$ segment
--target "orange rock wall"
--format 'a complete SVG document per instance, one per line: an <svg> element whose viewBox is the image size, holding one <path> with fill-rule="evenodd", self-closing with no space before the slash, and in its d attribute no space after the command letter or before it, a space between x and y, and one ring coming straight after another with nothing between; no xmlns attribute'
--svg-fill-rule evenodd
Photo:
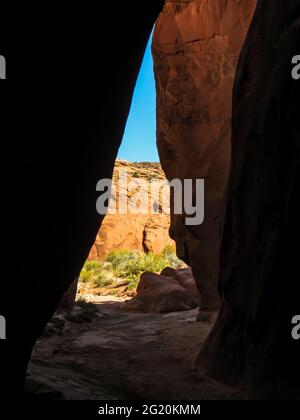
<svg viewBox="0 0 300 420"><path fill-rule="evenodd" d="M154 34L153 45L157 91L157 135L158 147L162 165L168 179L178 178L205 179L205 221L203 225L186 228L185 223L185 216L172 216L171 235L176 242L178 256L192 267L194 276L201 292L203 307L216 307L219 303L217 288L219 269L219 262L218 258L225 192L228 178L231 148L230 148L233 81L240 51L256 5L256 0L195 0L175 1L167 0L164 9L157 22Z"/></svg>

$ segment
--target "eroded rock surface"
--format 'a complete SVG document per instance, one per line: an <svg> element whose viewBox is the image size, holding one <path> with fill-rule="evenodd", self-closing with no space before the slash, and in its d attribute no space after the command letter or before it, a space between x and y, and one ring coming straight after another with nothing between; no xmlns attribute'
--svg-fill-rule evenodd
<svg viewBox="0 0 300 420"><path fill-rule="evenodd" d="M233 81L239 53L255 8L256 0L227 1L219 0L201 0L171 1L167 0L156 25L153 41L153 50L157 88L157 116L158 122L157 135L158 145L162 166L168 178L190 179L205 178L205 222L201 226L185 227L184 216L172 215L171 236L176 240L178 256L191 266L202 297L202 308L219 306L217 287L219 268L218 256L225 190L227 182L230 160L231 108Z"/></svg>
<svg viewBox="0 0 300 420"><path fill-rule="evenodd" d="M195 400L218 399L240 399L244 397L239 390L220 384L195 370L195 355L203 343L215 318L214 313L204 322L196 322L198 310L161 314L126 313L122 309L123 302L114 302L115 297L111 297L111 302L99 302L94 309L95 316L91 322L74 323L67 320L61 330L50 336L42 337L35 348L29 372L31 381L42 382L44 386L38 386L36 398L50 398L49 390L52 390L52 399L56 399L58 394L69 400Z"/></svg>
<svg viewBox="0 0 300 420"><path fill-rule="evenodd" d="M133 163L122 160L117 160L115 165L113 178L116 183L125 172L127 175L128 187L120 182L117 184L116 197L118 201L121 194L126 194L129 206L131 197L135 199L134 193L140 191L140 196L143 203L147 205L147 211L143 214L134 214L129 211L127 214L107 214L98 233L95 243L89 255L89 260L100 260L104 258L112 251L118 249L133 250L131 251L160 253L166 246L175 244L169 234L170 222L170 218L168 213L163 212L164 208L169 210L169 197L161 195L163 203L150 201L151 181L158 183L156 188L159 188L159 182L165 181L165 176L160 164L147 162L137 163ZM139 190L139 180L144 183ZM158 207L153 209L153 205Z"/></svg>

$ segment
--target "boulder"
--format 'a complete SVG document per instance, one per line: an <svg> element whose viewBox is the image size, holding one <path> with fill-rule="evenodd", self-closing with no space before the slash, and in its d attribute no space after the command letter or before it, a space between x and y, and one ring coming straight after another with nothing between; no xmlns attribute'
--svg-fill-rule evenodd
<svg viewBox="0 0 300 420"><path fill-rule="evenodd" d="M192 293L178 281L178 274L175 276L160 275L153 273L147 272L142 274L137 290L137 295L125 304L125 310L136 311L147 313L164 313L189 310L193 309L199 305L199 297Z"/></svg>
<svg viewBox="0 0 300 420"><path fill-rule="evenodd" d="M200 296L200 294L195 282L191 268L175 269L168 267L161 272L161 275L175 278L180 285L192 294L195 298L199 300Z"/></svg>

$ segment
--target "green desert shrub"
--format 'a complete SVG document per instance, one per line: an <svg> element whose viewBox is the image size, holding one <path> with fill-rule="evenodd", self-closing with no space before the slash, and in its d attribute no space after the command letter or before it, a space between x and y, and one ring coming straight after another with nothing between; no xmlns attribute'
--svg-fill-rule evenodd
<svg viewBox="0 0 300 420"><path fill-rule="evenodd" d="M184 264L176 256L173 249L171 247L166 249L160 254L149 253L147 254L143 254L136 252L124 250L118 250L111 252L108 256L106 261L111 262L116 277L125 278L129 281L129 289L133 289L137 286L140 277L142 273L147 271L157 273L161 272L164 268L168 267L179 268Z"/></svg>
<svg viewBox="0 0 300 420"><path fill-rule="evenodd" d="M163 249L162 254L168 261L169 265L169 266L176 269L184 267L185 265L182 260L179 259L176 254L176 249L174 245L168 245Z"/></svg>
<svg viewBox="0 0 300 420"><path fill-rule="evenodd" d="M182 261L177 258L174 252L174 247L169 246L165 248L161 254L156 254L152 253L144 254L133 251L123 250L115 250L108 255L105 262L93 261L87 261L80 275L81 282L90 284L97 287L104 287L113 285L115 280L119 278L128 280L128 289L135 289L139 281L141 274L147 271L156 273L160 273L166 267L178 268L183 265Z"/></svg>
<svg viewBox="0 0 300 420"><path fill-rule="evenodd" d="M165 256L174 255L176 255L176 250L175 246L170 244L171 245L166 245L164 249L162 250L161 254Z"/></svg>
<svg viewBox="0 0 300 420"><path fill-rule="evenodd" d="M117 250L109 254L106 261L110 262L112 264L115 274L120 277L126 277L131 274L135 275L145 271L150 271L157 272L161 271L165 267L168 262L164 256L151 253L145 254L141 254L137 252L128 251L124 250Z"/></svg>
<svg viewBox="0 0 300 420"><path fill-rule="evenodd" d="M112 265L106 262L94 261L87 261L82 271L80 277L80 282L87 283L93 286L98 287L105 287L113 284L115 277Z"/></svg>
<svg viewBox="0 0 300 420"><path fill-rule="evenodd" d="M141 177L139 173L135 172L132 174L133 179L134 178L140 178Z"/></svg>

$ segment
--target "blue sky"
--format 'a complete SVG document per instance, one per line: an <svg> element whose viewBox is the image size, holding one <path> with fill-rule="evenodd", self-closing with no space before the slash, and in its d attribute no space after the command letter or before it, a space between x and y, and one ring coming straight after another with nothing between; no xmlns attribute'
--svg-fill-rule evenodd
<svg viewBox="0 0 300 420"><path fill-rule="evenodd" d="M121 147L118 154L118 158L130 161L141 161L158 162L159 160L156 145L156 101L155 84L153 68L153 62L151 52L151 38L148 44L135 90L131 108L127 123L126 128Z"/></svg>

